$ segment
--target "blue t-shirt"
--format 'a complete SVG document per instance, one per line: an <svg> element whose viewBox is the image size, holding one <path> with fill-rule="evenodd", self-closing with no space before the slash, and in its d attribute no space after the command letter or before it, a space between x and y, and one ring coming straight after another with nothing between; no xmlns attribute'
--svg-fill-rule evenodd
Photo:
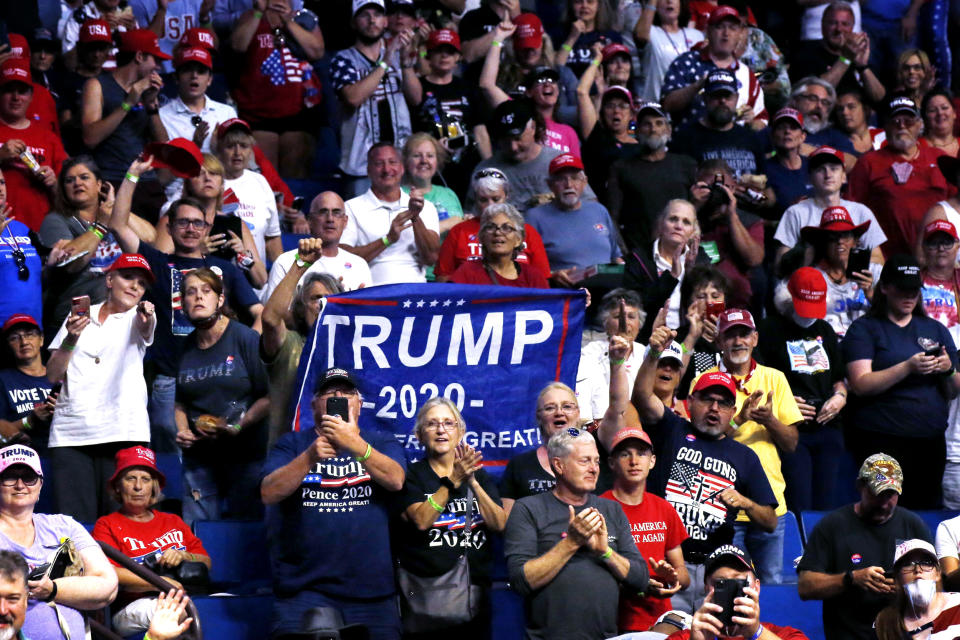
<svg viewBox="0 0 960 640"><path fill-rule="evenodd" d="M28 313L42 326L42 311L41 280L42 262L31 239L30 230L26 225L13 219L0 235L0 286L2 290L0 297L0 326L14 313ZM25 279L18 269L14 254L17 249L22 251L28 273Z"/></svg>
<svg viewBox="0 0 960 640"><path fill-rule="evenodd" d="M260 302L245 277L234 264L215 257L193 258L181 257L161 252L144 242L140 242L137 250L149 263L156 281L148 293L149 299L155 304L157 320L154 342L148 353L156 365L158 373L172 377L177 376L179 359L186 337L195 330L183 311L181 286L186 275L197 268L208 267L220 274L223 279L227 303L235 311L242 311Z"/></svg>
<svg viewBox="0 0 960 640"><path fill-rule="evenodd" d="M621 256L614 225L606 208L597 202L590 200L583 200L579 209L568 211L561 210L553 203L544 204L529 210L525 213L526 220L542 237L550 265L555 269L564 269L572 267L587 267L592 265L609 263Z"/></svg>
<svg viewBox="0 0 960 640"><path fill-rule="evenodd" d="M801 168L794 170L788 169L774 158L765 160L763 168L760 173L765 174L768 180L768 185L774 190L776 197L776 211L781 214L785 209L798 201L805 196L812 196L812 185L809 178L808 159L802 156Z"/></svg>
<svg viewBox="0 0 960 640"><path fill-rule="evenodd" d="M307 588L334 597L365 599L388 597L394 593L394 576L389 534L390 504L396 495L373 481L362 464L350 455L319 461L304 478L299 488L279 504L268 506L266 516L271 552L275 592L278 597L290 597ZM268 456L263 472L264 477L289 463L313 444L317 436L313 429L285 434L280 438ZM359 434L376 450L392 459L406 469L406 461L400 444L391 433L362 429Z"/></svg>
<svg viewBox="0 0 960 640"><path fill-rule="evenodd" d="M851 423L863 430L910 438L928 438L943 434L947 427L948 399L939 391L942 376L911 374L882 393L865 397L850 394ZM872 371L879 371L889 368L936 344L945 346L955 368L957 365L957 354L952 337L944 326L931 318L914 316L906 327L900 327L884 317L863 316L853 322L844 337L841 346L845 362L872 360Z"/></svg>
<svg viewBox="0 0 960 640"><path fill-rule="evenodd" d="M713 439L694 430L690 421L679 417L671 410L665 408L662 420L648 427L657 457L657 464L651 472L647 487L654 494L665 498L678 513L690 536L682 545L684 554L697 553L708 554L720 545L733 542L734 522L739 510L728 508L719 497L720 493L731 487L760 505L777 506L777 502L757 455L748 447L728 437Z"/></svg>
<svg viewBox="0 0 960 640"><path fill-rule="evenodd" d="M830 146L846 153L853 153L860 155L854 148L852 140L845 134L834 127L830 126L814 134L807 134L806 143L815 146Z"/></svg>

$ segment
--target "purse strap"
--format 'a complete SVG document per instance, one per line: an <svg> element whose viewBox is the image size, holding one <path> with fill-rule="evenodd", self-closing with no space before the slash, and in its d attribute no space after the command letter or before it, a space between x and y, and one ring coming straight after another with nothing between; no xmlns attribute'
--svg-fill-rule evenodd
<svg viewBox="0 0 960 640"><path fill-rule="evenodd" d="M468 486L467 494L466 498L467 502L467 508L465 518L465 533L468 543L472 545L472 530L473 512L474 496L471 488Z"/></svg>

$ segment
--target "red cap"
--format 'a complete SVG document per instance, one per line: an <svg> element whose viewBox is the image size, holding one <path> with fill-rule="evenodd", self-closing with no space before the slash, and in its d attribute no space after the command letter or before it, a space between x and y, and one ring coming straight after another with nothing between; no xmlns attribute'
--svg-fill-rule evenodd
<svg viewBox="0 0 960 640"><path fill-rule="evenodd" d="M603 48L601 52L602 56L602 61L605 62L616 55L622 54L630 57L630 49L621 43L610 43Z"/></svg>
<svg viewBox="0 0 960 640"><path fill-rule="evenodd" d="M955 240L959 239L957 231L954 225L948 221L940 219L942 220L936 220L930 223L925 227L923 236L924 240L936 233L945 233L950 236Z"/></svg>
<svg viewBox="0 0 960 640"><path fill-rule="evenodd" d="M217 139L222 139L224 135L234 128L242 128L247 134L252 134L252 130L247 122L239 118L231 118L219 124L216 130Z"/></svg>
<svg viewBox="0 0 960 640"><path fill-rule="evenodd" d="M634 108L635 106L631 92L625 87L617 85L614 85L607 88L603 93L601 99L601 104L609 97L619 96L627 101L631 108Z"/></svg>
<svg viewBox="0 0 960 640"><path fill-rule="evenodd" d="M30 325L39 330L41 329L40 325L33 317L28 314L21 313L17 313L10 316L3 325L0 332L5 333L13 327L17 325L24 324Z"/></svg>
<svg viewBox="0 0 960 640"><path fill-rule="evenodd" d="M150 54L162 60L170 60L171 56L163 52L159 47L157 35L152 30L146 29L134 29L120 34L120 38L119 51L128 52L141 52Z"/></svg>
<svg viewBox="0 0 960 640"><path fill-rule="evenodd" d="M15 33L9 33L8 37L10 52L14 58L23 58L29 60L31 56L31 53L28 41L25 36Z"/></svg>
<svg viewBox="0 0 960 640"><path fill-rule="evenodd" d="M456 31L449 29L440 29L431 32L428 37L426 45L426 50L431 51L442 46L448 46L452 47L460 53L461 49L460 37Z"/></svg>
<svg viewBox="0 0 960 640"><path fill-rule="evenodd" d="M208 50L212 50L216 49L215 38L213 32L208 29L202 28L190 28L184 33L179 42L179 46L183 47L200 48Z"/></svg>
<svg viewBox="0 0 960 640"><path fill-rule="evenodd" d="M784 119L792 120L802 127L803 125L803 115L795 109L791 108L782 108L775 113L772 123L774 126L779 120Z"/></svg>
<svg viewBox="0 0 960 640"><path fill-rule="evenodd" d="M176 176L182 178L189 178L199 175L203 160L202 153L193 141L183 138L176 138L166 143L154 142L145 146L142 157L153 156L153 167L169 169Z"/></svg>
<svg viewBox="0 0 960 640"><path fill-rule="evenodd" d="M714 387L721 387L727 391L736 398L737 389L736 384L732 376L728 373L716 371L705 373L700 376L691 392L693 394L706 389Z"/></svg>
<svg viewBox="0 0 960 640"><path fill-rule="evenodd" d="M204 48L194 47L178 48L174 60L174 67L177 68L187 63L194 62L198 63L212 70L213 64L212 56L208 50Z"/></svg>
<svg viewBox="0 0 960 640"><path fill-rule="evenodd" d="M115 458L116 470L107 483L111 485L127 470L133 467L141 467L147 469L159 482L161 489L166 485L165 475L156 467L156 457L154 451L144 446L136 446L124 449L117 452Z"/></svg>
<svg viewBox="0 0 960 640"><path fill-rule="evenodd" d="M101 42L113 45L110 26L105 20L99 19L87 19L82 23L79 33L79 43L83 44L95 42Z"/></svg>
<svg viewBox="0 0 960 640"><path fill-rule="evenodd" d="M643 429L635 427L625 427L616 433L610 445L610 451L611 453L623 442L630 439L638 439L644 442L652 448L653 448L652 442L650 436Z"/></svg>
<svg viewBox="0 0 960 640"><path fill-rule="evenodd" d="M788 289L792 296L794 308L797 314L804 318L812 318L821 319L825 317L827 308L826 300L827 290L827 284L821 272L815 268L807 266L797 269L791 277L788 283Z"/></svg>
<svg viewBox="0 0 960 640"><path fill-rule="evenodd" d="M142 255L133 253L123 253L105 271L110 272L125 269L140 269L146 272L148 280L151 284L155 282L155 278L148 262Z"/></svg>
<svg viewBox="0 0 960 640"><path fill-rule="evenodd" d="M730 6L722 5L718 5L711 13L708 19L707 23L710 27L725 19L733 18L742 23L742 19L737 9Z"/></svg>
<svg viewBox="0 0 960 640"><path fill-rule="evenodd" d="M743 309L725 309L719 316L717 322L717 332L720 336L733 326L745 326L753 330L757 330L751 313Z"/></svg>
<svg viewBox="0 0 960 640"><path fill-rule="evenodd" d="M584 170L584 166L580 158L569 153L564 153L554 158L549 165L549 174L553 175L561 171L568 169Z"/></svg>
<svg viewBox="0 0 960 640"><path fill-rule="evenodd" d="M0 67L0 86L13 82L19 82L33 87L32 77L30 71L29 64L29 60L24 58L15 58L11 57L4 61Z"/></svg>
<svg viewBox="0 0 960 640"><path fill-rule="evenodd" d="M516 28L513 37L513 45L515 50L526 49L540 49L543 41L543 28L542 23L538 16L532 13L521 13L514 21Z"/></svg>

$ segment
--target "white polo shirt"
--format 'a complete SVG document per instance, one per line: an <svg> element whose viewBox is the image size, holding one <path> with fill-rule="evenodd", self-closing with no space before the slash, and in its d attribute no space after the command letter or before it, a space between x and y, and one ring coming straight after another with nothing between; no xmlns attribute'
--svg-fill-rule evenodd
<svg viewBox="0 0 960 640"><path fill-rule="evenodd" d="M347 225L341 238L341 243L353 247L362 246L387 235L394 217L408 208L409 195L401 190L399 200L394 202L380 201L369 188L367 192L348 201L345 206L348 219ZM418 252L411 226L402 231L397 241L389 246L373 260L369 264L374 285L426 281L426 267ZM425 202L419 217L427 228L439 234L439 222L437 210L431 202Z"/></svg>
<svg viewBox="0 0 960 640"><path fill-rule="evenodd" d="M299 281L298 286L302 284L307 275L314 272L327 273L340 280L345 291L352 291L364 287L373 286L371 271L366 261L362 257L339 248L336 256L322 256L308 268ZM268 280L261 294L261 301L265 303L291 268L298 250L292 250L281 254L273 264L270 271Z"/></svg>
<svg viewBox="0 0 960 640"><path fill-rule="evenodd" d="M90 306L91 321L83 330L70 359L51 425L49 447L84 446L109 442L128 441L148 443L151 439L147 406L147 390L143 372L143 356L152 342L157 318L153 315L148 339L144 339L136 326L137 311L135 307L124 313L109 315L101 325L98 320L103 303ZM50 345L51 351L59 348L67 335L66 319Z"/></svg>
<svg viewBox="0 0 960 640"><path fill-rule="evenodd" d="M201 146L201 152L211 152L210 143L214 132L219 124L237 116L236 110L230 105L213 100L205 95L205 104L200 113L193 112L185 105L181 98L177 96L159 108L159 115L170 139L181 137L189 140L193 140L195 129L191 119L197 114L209 125L209 130Z"/></svg>

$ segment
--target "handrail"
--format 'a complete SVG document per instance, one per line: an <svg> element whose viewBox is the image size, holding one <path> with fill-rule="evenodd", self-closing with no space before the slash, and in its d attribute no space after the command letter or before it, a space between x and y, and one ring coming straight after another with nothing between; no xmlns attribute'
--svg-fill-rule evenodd
<svg viewBox="0 0 960 640"><path fill-rule="evenodd" d="M120 636L111 629L107 628L105 625L97 620L88 617L88 622L90 626L93 637L99 637L106 638L106 640L126 640L121 636Z"/></svg>
<svg viewBox="0 0 960 640"><path fill-rule="evenodd" d="M138 563L115 548L101 541L97 541L108 558L122 567L130 571L156 588L165 593L177 587L148 568ZM204 640L198 611L192 600L188 602L186 609L188 616L193 618L193 622L189 630L181 636L186 640Z"/></svg>

